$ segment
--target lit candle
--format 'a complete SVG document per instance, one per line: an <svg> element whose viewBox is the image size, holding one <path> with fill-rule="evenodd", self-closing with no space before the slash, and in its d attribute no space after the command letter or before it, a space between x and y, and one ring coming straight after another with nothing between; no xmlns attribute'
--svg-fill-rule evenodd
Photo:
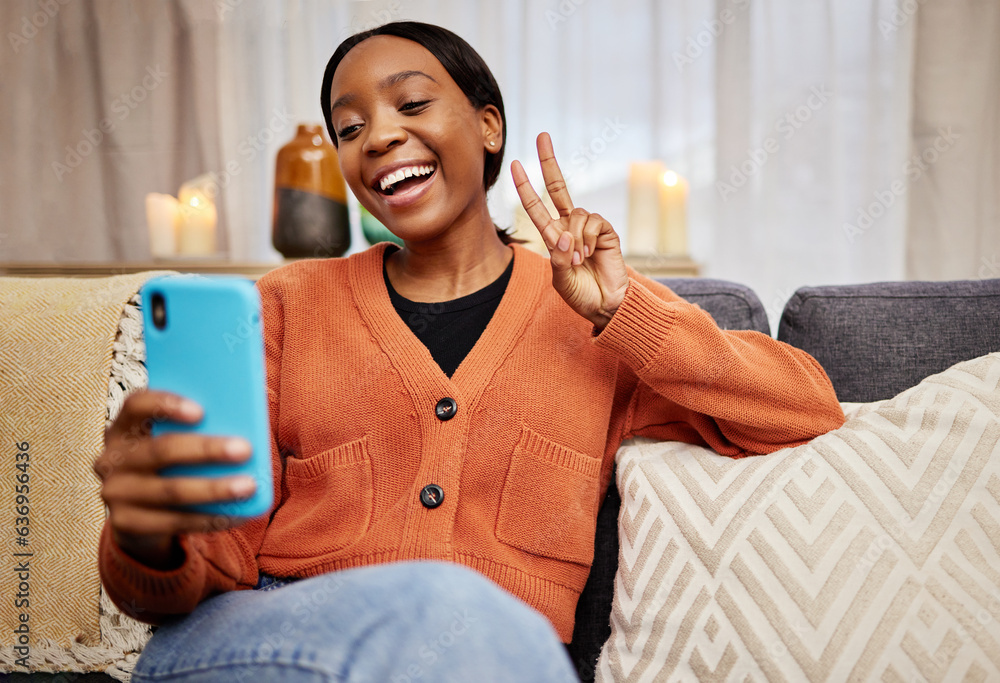
<svg viewBox="0 0 1000 683"><path fill-rule="evenodd" d="M199 256L214 254L216 250L216 237L217 211L213 200L207 191L207 183L212 181L208 176L200 176L182 185L179 195L180 215L177 244L177 254Z"/></svg>
<svg viewBox="0 0 1000 683"><path fill-rule="evenodd" d="M175 256L177 249L177 231L179 219L179 209L178 200L170 195L155 193L149 193L146 197L146 214L150 240L151 254L154 258Z"/></svg>
<svg viewBox="0 0 1000 683"><path fill-rule="evenodd" d="M628 253L632 255L646 255L656 253L658 246L658 234L661 222L660 186L665 169L663 163L658 161L633 162L630 166L629 183L628 227Z"/></svg>
<svg viewBox="0 0 1000 683"><path fill-rule="evenodd" d="M687 208L688 184L686 180L673 171L668 170L663 173L661 180L659 197L660 205L660 225L658 247L659 253L667 255L687 255Z"/></svg>

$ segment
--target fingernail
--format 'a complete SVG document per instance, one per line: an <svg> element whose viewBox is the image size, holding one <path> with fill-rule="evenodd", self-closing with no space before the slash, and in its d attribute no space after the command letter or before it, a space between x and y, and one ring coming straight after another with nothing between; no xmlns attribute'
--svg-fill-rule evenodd
<svg viewBox="0 0 1000 683"><path fill-rule="evenodd" d="M572 262L573 265L579 265L582 261L582 259L579 251L574 251Z"/></svg>
<svg viewBox="0 0 1000 683"><path fill-rule="evenodd" d="M252 493L256 487L255 481L249 477L240 477L230 482L230 489L233 494L239 496L246 496Z"/></svg>
<svg viewBox="0 0 1000 683"><path fill-rule="evenodd" d="M197 403L183 398L178 406L178 409L184 417L195 418L201 415L201 408Z"/></svg>
<svg viewBox="0 0 1000 683"><path fill-rule="evenodd" d="M589 257L590 255L590 249L589 245L585 245L584 249L584 253L585 257Z"/></svg>
<svg viewBox="0 0 1000 683"><path fill-rule="evenodd" d="M560 237L557 244L558 248L562 251L567 251L571 243L571 238L569 234L564 232Z"/></svg>
<svg viewBox="0 0 1000 683"><path fill-rule="evenodd" d="M224 451L225 455L231 458L241 458L250 454L250 447L249 443L242 439L237 438L227 439L224 445Z"/></svg>

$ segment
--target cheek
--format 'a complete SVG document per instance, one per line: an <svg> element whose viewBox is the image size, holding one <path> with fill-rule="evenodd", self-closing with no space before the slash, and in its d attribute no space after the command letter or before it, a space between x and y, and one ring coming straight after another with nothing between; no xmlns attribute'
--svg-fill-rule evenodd
<svg viewBox="0 0 1000 683"><path fill-rule="evenodd" d="M485 159L485 154L479 129L473 126L466 117L455 116L443 121L441 131L449 142L441 152L450 154L450 166L454 169L458 169L461 175L459 178L452 178L451 182L468 181L469 186L481 184Z"/></svg>
<svg viewBox="0 0 1000 683"><path fill-rule="evenodd" d="M342 144L338 150L338 159L341 171L347 184L356 196L360 190L362 185L360 166L355 159L349 147L347 148Z"/></svg>

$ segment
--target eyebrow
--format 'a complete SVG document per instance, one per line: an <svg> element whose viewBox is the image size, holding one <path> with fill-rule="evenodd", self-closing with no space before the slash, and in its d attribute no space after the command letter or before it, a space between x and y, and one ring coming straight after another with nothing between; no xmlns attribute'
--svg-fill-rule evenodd
<svg viewBox="0 0 1000 683"><path fill-rule="evenodd" d="M435 79L426 73L418 70L405 70L391 75L381 80L378 85L379 89L385 89L413 77L422 76L436 83ZM354 94L346 94L337 99L331 107L331 113L339 107L349 105L358 97Z"/></svg>

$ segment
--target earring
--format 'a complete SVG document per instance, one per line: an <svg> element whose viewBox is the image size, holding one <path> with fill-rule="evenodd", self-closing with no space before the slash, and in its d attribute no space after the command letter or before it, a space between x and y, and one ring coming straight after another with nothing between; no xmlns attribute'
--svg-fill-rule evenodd
<svg viewBox="0 0 1000 683"><path fill-rule="evenodd" d="M491 140L490 139L489 144L492 147L496 145L495 141Z"/></svg>

